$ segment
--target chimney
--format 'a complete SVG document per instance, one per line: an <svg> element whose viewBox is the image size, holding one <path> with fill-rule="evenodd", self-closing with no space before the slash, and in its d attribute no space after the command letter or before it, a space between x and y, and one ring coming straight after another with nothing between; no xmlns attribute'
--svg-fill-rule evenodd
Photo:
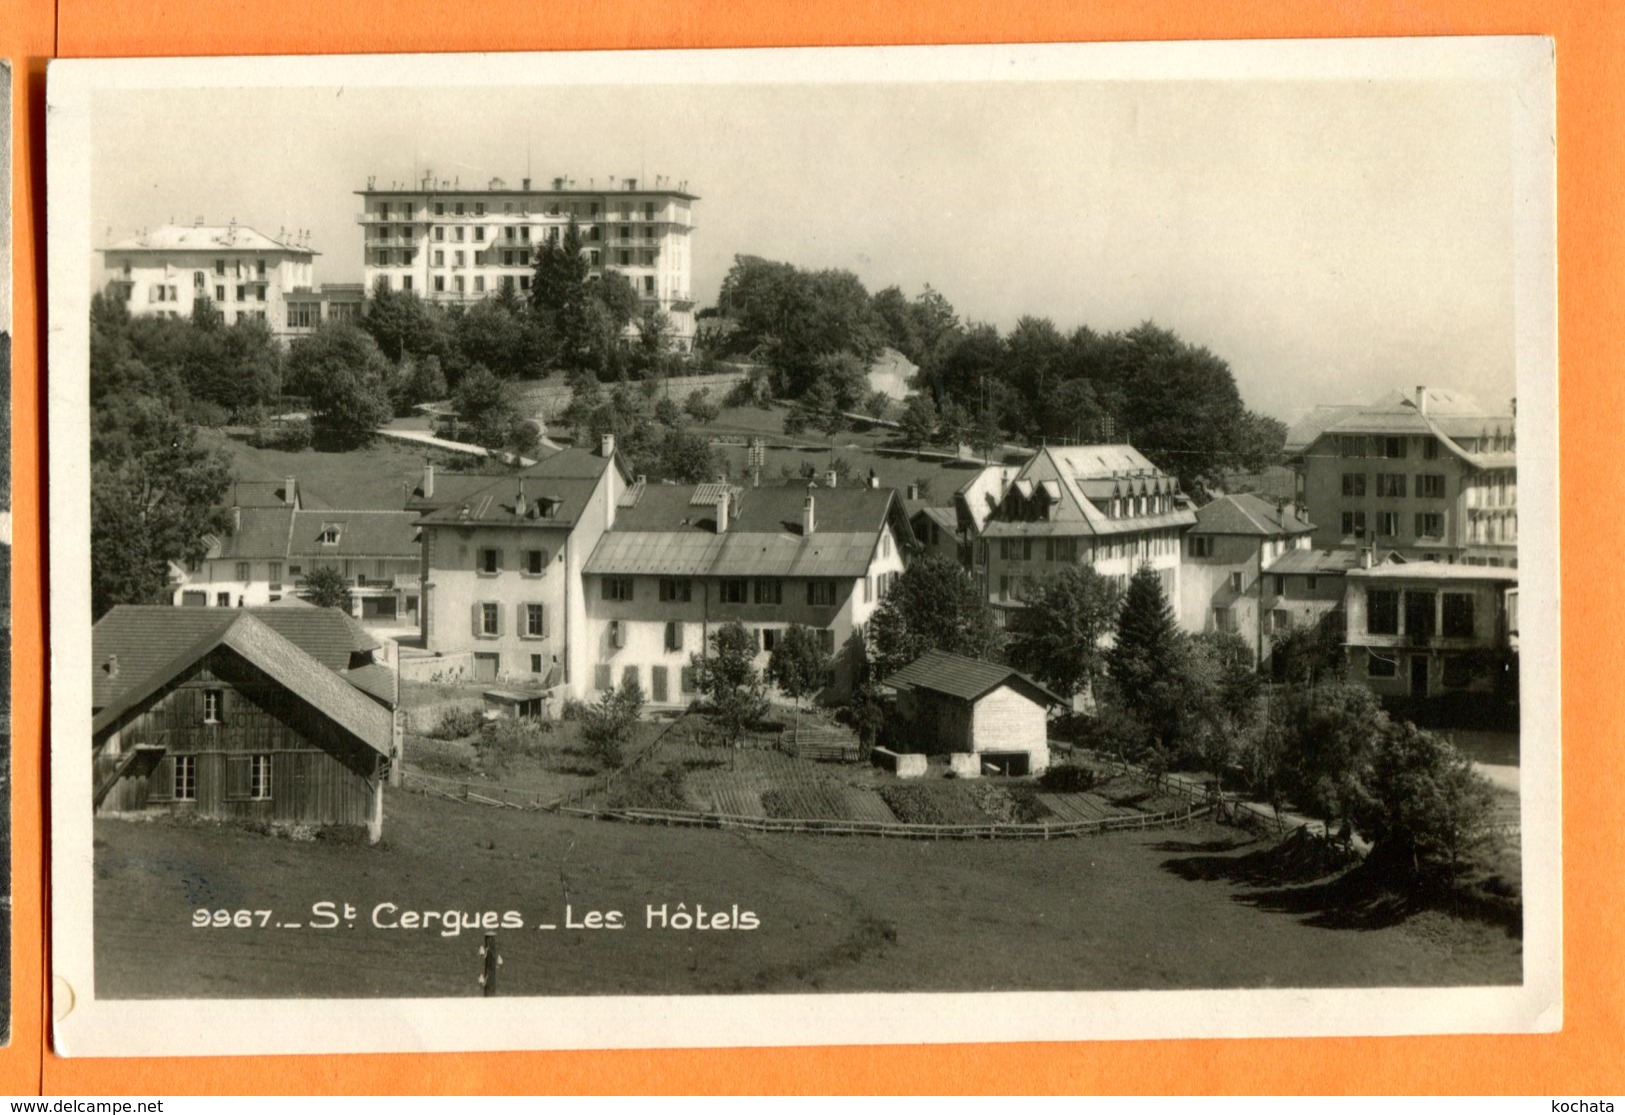
<svg viewBox="0 0 1625 1115"><path fill-rule="evenodd" d="M117 678L119 675L119 655L113 654L108 657L106 667L109 678Z"/></svg>
<svg viewBox="0 0 1625 1115"><path fill-rule="evenodd" d="M729 497L725 489L716 496L716 509L715 513L716 529L717 534L727 533L729 524Z"/></svg>
<svg viewBox="0 0 1625 1115"><path fill-rule="evenodd" d="M432 463L426 462L423 467L422 490L424 498L432 498L434 493L435 468Z"/></svg>
<svg viewBox="0 0 1625 1115"><path fill-rule="evenodd" d="M833 468L826 471L825 477L826 487L831 488L837 487L839 478L838 474Z"/></svg>
<svg viewBox="0 0 1625 1115"><path fill-rule="evenodd" d="M285 477L284 498L284 502L289 506L295 506L297 503L297 487L296 478L292 476Z"/></svg>
<svg viewBox="0 0 1625 1115"><path fill-rule="evenodd" d="M815 497L809 493L804 499L802 530L803 536L809 536L815 532Z"/></svg>
<svg viewBox="0 0 1625 1115"><path fill-rule="evenodd" d="M868 474L868 487L872 489L878 489L879 485L879 480L878 476L872 467Z"/></svg>
<svg viewBox="0 0 1625 1115"><path fill-rule="evenodd" d="M517 479L517 495L515 505L515 511L516 515L523 516L527 509L524 486L524 478L521 474Z"/></svg>
<svg viewBox="0 0 1625 1115"><path fill-rule="evenodd" d="M601 436L601 446L600 455L606 459L613 458L615 451L615 436L611 433L607 433Z"/></svg>
<svg viewBox="0 0 1625 1115"><path fill-rule="evenodd" d="M911 500L918 500L920 497L920 491L918 483L912 483L907 486L907 499Z"/></svg>
<svg viewBox="0 0 1625 1115"><path fill-rule="evenodd" d="M1360 567L1363 569L1371 569L1373 562L1373 546L1362 544L1360 548Z"/></svg>
<svg viewBox="0 0 1625 1115"><path fill-rule="evenodd" d="M1418 412L1423 415L1427 415L1427 388L1421 385L1415 386L1415 405Z"/></svg>
<svg viewBox="0 0 1625 1115"><path fill-rule="evenodd" d="M233 505L232 510L232 534L240 533L241 527L241 507Z"/></svg>

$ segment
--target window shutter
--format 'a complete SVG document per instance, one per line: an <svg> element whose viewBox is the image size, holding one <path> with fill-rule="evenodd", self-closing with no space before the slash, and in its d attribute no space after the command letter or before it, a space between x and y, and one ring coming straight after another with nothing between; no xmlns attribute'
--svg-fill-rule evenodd
<svg viewBox="0 0 1625 1115"><path fill-rule="evenodd" d="M521 603L516 605L517 612L515 633L519 636L523 637L529 634L527 619L527 604Z"/></svg>
<svg viewBox="0 0 1625 1115"><path fill-rule="evenodd" d="M157 801L161 800L165 801L173 799L175 781L174 774L175 761L173 756L167 756L158 762L148 780L149 788L148 800Z"/></svg>
<svg viewBox="0 0 1625 1115"><path fill-rule="evenodd" d="M545 637L549 635L548 612L546 605L537 605L540 615L540 626L539 635Z"/></svg>
<svg viewBox="0 0 1625 1115"><path fill-rule="evenodd" d="M695 671L692 666L680 668L680 687L682 692L687 693L696 692Z"/></svg>
<svg viewBox="0 0 1625 1115"><path fill-rule="evenodd" d="M243 800L251 797L251 755L226 755L226 796L228 800Z"/></svg>
<svg viewBox="0 0 1625 1115"><path fill-rule="evenodd" d="M479 637L483 634L482 629L482 611L480 603L477 602L472 605L472 632L475 637Z"/></svg>

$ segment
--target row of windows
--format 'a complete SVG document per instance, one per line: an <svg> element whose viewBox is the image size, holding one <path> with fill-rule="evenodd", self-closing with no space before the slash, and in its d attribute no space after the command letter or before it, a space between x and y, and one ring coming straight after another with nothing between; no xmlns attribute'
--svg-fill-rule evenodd
<svg viewBox="0 0 1625 1115"><path fill-rule="evenodd" d="M548 609L543 603L526 602L516 605L516 621L518 635L522 638L545 638L548 634ZM498 638L505 634L503 622L503 608L499 602L485 601L473 605L472 623L474 635L479 638Z"/></svg>
<svg viewBox="0 0 1625 1115"><path fill-rule="evenodd" d="M323 568L336 569L359 585L365 586L370 581L386 581L403 574L416 573L420 567L415 559L404 558L375 558L316 559L311 564L312 569ZM233 563L234 580L247 583L255 580L255 574L263 569L265 580L275 586L283 580L284 563L275 561L260 563L241 561ZM305 573L303 562L286 565L289 575L301 576ZM191 563L193 572L197 572L201 563Z"/></svg>
<svg viewBox="0 0 1625 1115"><path fill-rule="evenodd" d="M777 578L727 578L720 581L718 587L718 601L723 604L782 605L784 601L784 582ZM634 576L606 576L601 578L601 600L623 602L636 599ZM805 581L806 603L811 606L831 606L837 603L837 582L824 580ZM663 602L690 602L693 597L692 582L686 579L661 579L658 583L658 597ZM866 600L873 586L866 584ZM889 582L884 582L881 591L889 587Z"/></svg>
<svg viewBox="0 0 1625 1115"><path fill-rule="evenodd" d="M238 278L247 277L249 269L245 266L245 260L238 259L232 261L232 276ZM266 277L267 271L267 265L265 259L256 259L252 270L255 277L262 278ZM223 277L227 276L227 260L218 257L214 262L214 272L216 276Z"/></svg>
<svg viewBox="0 0 1625 1115"><path fill-rule="evenodd" d="M488 204L483 201L467 202L463 201L441 202L436 201L426 206L434 216L445 216L449 214L455 216L486 216ZM574 216L597 217L603 214L602 202L553 202L547 212L553 216ZM380 220L388 221L396 213L401 221L412 220L417 208L413 202L377 202L376 212ZM636 219L641 214L635 202L621 202L617 211L624 220ZM641 210L642 219L652 221L657 217L657 202L643 202ZM515 214L515 202L504 201L502 212L507 215ZM529 202L520 203L520 215L529 215Z"/></svg>
<svg viewBox="0 0 1625 1115"><path fill-rule="evenodd" d="M1441 681L1446 688L1465 688L1471 683L1473 673L1472 664L1468 659L1459 656L1442 658ZM1368 652L1366 659L1366 677L1376 679L1392 679L1398 676L1399 659L1384 657Z"/></svg>
<svg viewBox="0 0 1625 1115"><path fill-rule="evenodd" d="M1406 459L1412 438L1402 436L1336 435L1336 446L1338 455L1345 458ZM1420 444L1420 454L1423 459L1431 460L1439 458L1440 448L1438 440L1430 436L1416 439Z"/></svg>
<svg viewBox="0 0 1625 1115"><path fill-rule="evenodd" d="M1416 637L1431 637L1441 630L1445 637L1470 638L1475 634L1474 595L1466 593L1438 593L1420 590L1385 590L1369 589L1366 594L1366 630L1369 635L1398 635L1402 633ZM1404 623L1403 632L1400 625L1402 617Z"/></svg>
<svg viewBox="0 0 1625 1115"><path fill-rule="evenodd" d="M1075 537L1029 538L1002 538L997 541L1000 559L1006 561L1035 561L1075 563L1080 560L1101 561L1120 558L1170 556L1178 553L1178 535L1172 532L1158 531L1092 541Z"/></svg>
<svg viewBox="0 0 1625 1115"><path fill-rule="evenodd" d="M1375 492L1378 498L1405 498L1407 493L1407 473L1376 473L1375 478ZM1445 476L1441 474L1420 474L1415 477L1414 493L1417 498L1440 499L1446 498ZM1352 498L1361 498L1367 496L1368 474L1344 472L1341 478L1342 496Z"/></svg>
<svg viewBox="0 0 1625 1115"><path fill-rule="evenodd" d="M549 560L549 552L545 547L519 550L519 571L526 576L539 576L545 574ZM484 547L477 550L475 564L476 571L482 575L497 575L504 571L505 563L505 551L499 548Z"/></svg>
<svg viewBox="0 0 1625 1115"><path fill-rule="evenodd" d="M227 755L227 777L226 798L233 799L268 800L272 798L271 759L270 754ZM170 792L174 801L195 801L197 796L197 756L184 754L173 756Z"/></svg>
<svg viewBox="0 0 1625 1115"><path fill-rule="evenodd" d="M1445 515L1441 512L1415 512L1413 521L1414 536L1419 539L1443 539L1445 532ZM1371 521L1375 523L1375 534L1379 537L1396 537L1400 535L1402 518L1400 512L1380 511L1375 513ZM1341 529L1344 536L1365 535L1368 521L1366 511L1344 511L1341 516Z"/></svg>
<svg viewBox="0 0 1625 1115"><path fill-rule="evenodd" d="M670 666L654 665L649 668L649 686L644 689L641 668L637 665L627 665L622 668L619 684L634 683L656 703L664 703L670 700ZM613 664L601 663L595 666L594 688L600 691L608 691L617 687ZM678 668L678 680L680 692L685 695L697 693L695 670L691 665Z"/></svg>

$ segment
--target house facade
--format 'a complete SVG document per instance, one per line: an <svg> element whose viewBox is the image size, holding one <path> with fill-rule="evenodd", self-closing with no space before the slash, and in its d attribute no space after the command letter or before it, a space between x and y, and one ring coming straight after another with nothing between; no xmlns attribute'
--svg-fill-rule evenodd
<svg viewBox="0 0 1625 1115"><path fill-rule="evenodd" d="M618 505L631 485L625 464L615 453L613 437L605 437L597 454L567 448L515 474L493 479L420 517L424 647L437 654L467 655L473 680L520 682L577 696L588 681L587 613L583 595L583 565L604 532L614 524ZM439 487L444 478L429 477L429 487Z"/></svg>
<svg viewBox="0 0 1625 1115"><path fill-rule="evenodd" d="M586 623L582 634L584 660L592 665L587 693L594 696L635 676L651 706L684 707L696 698L690 660L708 652L710 635L720 626L736 621L750 631L758 650L756 666L763 669L783 632L795 623L814 629L824 652L838 657L827 696L847 693L853 681L850 666L837 655L854 631L862 629L905 567L910 528L895 491L875 488L738 487L720 482L700 485L647 485L634 489L618 511L614 526L600 537L584 568Z"/></svg>
<svg viewBox="0 0 1625 1115"><path fill-rule="evenodd" d="M1361 680L1380 695L1421 699L1454 692L1494 692L1515 665L1515 643L1517 571L1509 567L1481 567L1424 562L1389 561L1350 569L1345 576L1346 641L1350 679Z"/></svg>
<svg viewBox="0 0 1625 1115"><path fill-rule="evenodd" d="M897 692L898 712L912 743L924 754L948 755L954 773L972 778L987 773L1021 776L1041 774L1048 766L1047 720L1049 707L1066 704L1037 681L1012 668L932 650L881 682Z"/></svg>
<svg viewBox="0 0 1625 1115"><path fill-rule="evenodd" d="M1183 628L1194 633L1221 631L1237 634L1253 649L1255 662L1262 663L1268 658L1269 606L1275 585L1264 572L1282 556L1307 549L1313 527L1295 506L1284 502L1267 500L1252 494L1219 496L1195 511L1195 523L1184 536L1185 560L1181 573L1179 615Z"/></svg>
<svg viewBox="0 0 1625 1115"><path fill-rule="evenodd" d="M320 652L359 662L342 615L289 612L278 618L246 610L200 612L164 607L117 607L93 628L93 731L94 801L97 812L124 813L158 809L192 816L298 824L366 826L373 841L382 833L382 786L397 746L392 701L370 660L338 672L298 644L312 642Z"/></svg>
<svg viewBox="0 0 1625 1115"><path fill-rule="evenodd" d="M312 288L315 252L305 242L282 233L275 238L242 225L211 226L200 223L190 226L165 225L102 249L106 280L133 315L189 319L196 302L205 298L213 302L228 324L249 320L263 320L279 337L289 334L286 294L298 288Z"/></svg>
<svg viewBox="0 0 1625 1115"><path fill-rule="evenodd" d="M419 180L383 185L372 178L361 191L365 289L411 290L428 301L455 304L475 303L509 285L522 294L529 291L536 251L543 243L561 241L570 222L576 222L592 277L614 270L626 277L645 306L668 314L677 350L689 351L695 335L691 247L696 195L660 176L650 182L632 178L580 185L575 179L554 178L548 186L534 189L528 177L513 188L498 177L468 188L426 172Z"/></svg>
<svg viewBox="0 0 1625 1115"><path fill-rule="evenodd" d="M1176 482L1128 444L1042 448L1020 468L983 524L980 542L988 598L1004 623L1012 609L1021 607L1027 581L1041 579L1067 564L1088 564L1123 589L1142 564L1156 570L1170 605L1181 601L1182 535L1196 520Z"/></svg>
<svg viewBox="0 0 1625 1115"><path fill-rule="evenodd" d="M230 507L228 528L221 537L208 536L204 557L172 567L173 604L190 607L253 607L275 603L292 596L308 597L307 577L318 569L336 569L347 580L352 614L370 626L415 633L419 623L421 589L417 515L407 511L302 509L295 494L292 503ZM298 492L291 477L282 490Z"/></svg>
<svg viewBox="0 0 1625 1115"><path fill-rule="evenodd" d="M1316 528L1312 541L1316 548L1367 545L1400 553L1408 560L1513 567L1517 564L1517 510L1515 406L1496 413L1458 394L1419 386L1410 394L1397 393L1364 408L1322 408L1289 446L1298 475L1299 497Z"/></svg>

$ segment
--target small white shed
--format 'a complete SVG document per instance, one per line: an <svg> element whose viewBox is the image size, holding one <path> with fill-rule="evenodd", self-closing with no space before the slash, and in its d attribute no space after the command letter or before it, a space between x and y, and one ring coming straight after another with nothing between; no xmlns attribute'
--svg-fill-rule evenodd
<svg viewBox="0 0 1625 1115"><path fill-rule="evenodd" d="M913 749L929 754L949 754L954 769L961 774L994 773L1015 776L1040 774L1048 767L1047 716L1048 707L1065 702L1028 675L1013 668L932 650L882 682L897 691L899 715L910 725Z"/></svg>

